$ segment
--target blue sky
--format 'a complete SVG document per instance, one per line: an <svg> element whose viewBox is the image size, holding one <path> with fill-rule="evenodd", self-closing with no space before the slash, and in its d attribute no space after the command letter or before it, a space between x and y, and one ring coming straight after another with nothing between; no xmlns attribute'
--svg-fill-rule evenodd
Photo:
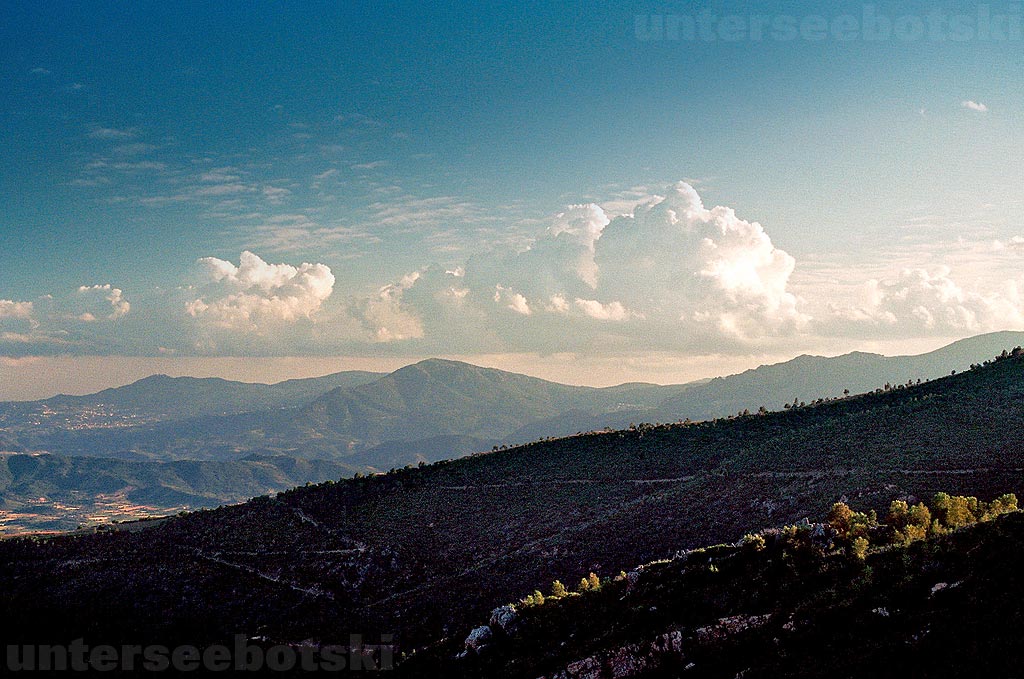
<svg viewBox="0 0 1024 679"><path fill-rule="evenodd" d="M831 353L857 347L912 350L950 338L1021 325L1020 279L1024 92L1020 3L656 3L353 3L6 3L0 11L0 196L0 364L21 385L60 355L69 390L76 388L72 358L152 360L336 357L384 366L429 355L453 355L575 381L672 380L808 351ZM652 17L681 25L702 18L712 35L651 35ZM890 35L866 39L865 14L890 25ZM759 39L751 31L759 16L768 23ZM788 21L797 34L772 33Z"/></svg>

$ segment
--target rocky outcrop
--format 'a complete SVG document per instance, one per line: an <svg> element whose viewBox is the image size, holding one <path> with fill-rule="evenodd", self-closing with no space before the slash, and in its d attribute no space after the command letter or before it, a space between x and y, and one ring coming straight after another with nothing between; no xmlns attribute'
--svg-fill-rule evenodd
<svg viewBox="0 0 1024 679"><path fill-rule="evenodd" d="M679 630L673 630L658 636L653 641L626 645L570 663L562 670L542 679L625 679L642 673L659 669L678 662L683 656L683 633Z"/></svg>
<svg viewBox="0 0 1024 679"><path fill-rule="evenodd" d="M766 624L771 618L770 614L762 615L740 615L721 618L715 624L696 629L694 633L696 641L702 645L722 641L752 629L756 629Z"/></svg>
<svg viewBox="0 0 1024 679"><path fill-rule="evenodd" d="M504 605L493 610L490 617L489 626L492 630L498 630L510 636L514 633L519 620L519 616L513 605Z"/></svg>
<svg viewBox="0 0 1024 679"><path fill-rule="evenodd" d="M478 653L493 639L493 631L489 626L485 625L473 629L465 641L466 650Z"/></svg>
<svg viewBox="0 0 1024 679"><path fill-rule="evenodd" d="M745 632L762 627L772 619L770 614L758 615L738 615L720 619L713 624L693 630L692 634L686 635L682 629L671 630L658 636L652 641L625 645L587 657L569 664L564 669L539 679L626 679L667 668L685 665L686 659L685 647L691 645L702 645L718 643Z"/></svg>

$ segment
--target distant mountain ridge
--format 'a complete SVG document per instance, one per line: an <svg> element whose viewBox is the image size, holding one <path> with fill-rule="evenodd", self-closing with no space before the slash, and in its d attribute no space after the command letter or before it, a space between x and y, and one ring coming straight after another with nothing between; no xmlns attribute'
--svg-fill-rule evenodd
<svg viewBox="0 0 1024 679"><path fill-rule="evenodd" d="M372 440L379 438L413 440L429 436L462 434L503 439L528 422L546 417L550 414L583 408L596 412L614 408L624 398L630 398L632 407L651 406L674 394L688 389L689 385L627 385L603 388L570 386L519 374L449 360L429 359L400 369L371 384L333 390L306 407L300 415L311 418L318 426Z"/></svg>
<svg viewBox="0 0 1024 679"><path fill-rule="evenodd" d="M474 440L488 447L640 423L711 419L765 407L773 411L788 403L840 396L845 388L854 393L948 374L1024 341L1024 332L1001 332L969 338L925 354L893 357L857 352L830 358L804 355L783 363L763 366L734 375L678 385L632 383L603 388L571 386L524 375L449 360L428 359L385 374L350 372L265 386L214 379L151 377L126 386L83 397L58 397L29 405L75 409L102 407L144 416L139 420L123 419L95 427L72 424L53 430L18 425L26 421L26 404L0 404L0 449L152 459L234 459L248 454L279 455L359 461L369 471L465 454ZM444 437L458 437L459 444L447 452L437 446Z"/></svg>
<svg viewBox="0 0 1024 679"><path fill-rule="evenodd" d="M731 376L715 378L704 384L696 386L678 398L666 400L660 407L662 417L678 413L693 419L702 419L736 413L744 409L755 410L762 405L774 411L795 400L809 402L818 398L840 396L845 389L852 393L861 393L882 387L887 383L894 386L919 379L932 379L947 375L953 370L965 370L973 363L987 359L1004 349L1024 344L1024 332L999 332L961 340L931 352L918 355L890 357L872 353L854 352L830 358L802 355L784 363L763 366Z"/></svg>
<svg viewBox="0 0 1024 679"><path fill-rule="evenodd" d="M843 496L860 509L884 512L893 498L930 498L937 490L988 500L1005 492L1024 494L1024 355L1017 354L956 375L909 386L768 413L696 423L649 426L556 439L451 461L296 489L236 506L174 518L146 530L43 541L0 541L0 613L32 612L18 619L26 639L74 639L86 631L110 641L214 644L240 632L272 643L335 643L338 630L393 635L401 650L411 650L469 630L498 606L542 587L546 592L556 577L573 583L593 572L603 577L692 548L737 539L752 529L793 524L808 516L821 516Z"/></svg>
<svg viewBox="0 0 1024 679"><path fill-rule="evenodd" d="M1004 349L1024 345L1024 332L1005 331L986 334L960 340L925 354L892 357L864 352L853 352L834 357L803 355L782 363L765 365L736 374L690 384L688 388L652 407L624 409L611 413L572 412L531 424L515 433L518 440L531 440L540 436L565 435L609 426L616 429L640 422L672 422L686 419L701 420L734 415L744 410L755 411L762 406L775 411L795 400L809 402L821 398L841 396L846 389L851 393L861 393L881 388L887 383L894 386L909 381L932 379L967 369L971 364L991 358Z"/></svg>
<svg viewBox="0 0 1024 679"><path fill-rule="evenodd" d="M241 382L218 378L172 377L161 374L150 376L121 387L109 388L90 395L78 396L61 395L35 402L55 406L106 406L135 410L169 419L240 413L269 409L301 406L332 389L369 383L379 379L384 374L364 371L346 371L318 377L288 380L271 384Z"/></svg>

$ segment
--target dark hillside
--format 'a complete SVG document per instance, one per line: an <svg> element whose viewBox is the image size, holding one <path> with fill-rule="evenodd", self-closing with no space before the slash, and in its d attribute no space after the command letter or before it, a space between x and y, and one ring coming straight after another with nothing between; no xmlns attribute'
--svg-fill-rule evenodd
<svg viewBox="0 0 1024 679"><path fill-rule="evenodd" d="M694 550L611 577L589 576L586 580L548 587L478 622L480 626L421 651L400 667L402 676L417 677L531 679L556 676L677 677L684 670L687 677L917 677L1014 676L1024 654L1018 628L1024 621L1024 578L1018 565L1024 554L1024 514L1011 508L1009 514L985 514L981 522L903 543L882 523L862 532L885 544L858 553L840 530L841 522L795 525L748 535L738 543Z"/></svg>
<svg viewBox="0 0 1024 679"><path fill-rule="evenodd" d="M1024 495L1024 360L1014 356L962 374L915 386L778 412L696 424L649 427L553 440L385 475L301 488L240 507L190 515L138 533L0 544L0 611L24 617L23 634L64 636L102 627L110 633L145 630L157 636L167 627L198 621L213 635L232 630L292 641L330 638L342 632L395 633L404 649L419 645L478 620L494 606L561 578L579 578L592 571L605 575L688 548L736 538L753 528L794 522L805 516L820 516L843 495L860 506L884 508L894 496L928 497L939 491L989 498L1006 491ZM261 607L236 606L225 584L234 574ZM130 626L143 613L139 601L164 611L163 618Z"/></svg>

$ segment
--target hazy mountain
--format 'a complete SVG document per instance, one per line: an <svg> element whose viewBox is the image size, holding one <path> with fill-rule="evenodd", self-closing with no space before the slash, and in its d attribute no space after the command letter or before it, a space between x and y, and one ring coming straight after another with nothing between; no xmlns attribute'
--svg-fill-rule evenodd
<svg viewBox="0 0 1024 679"><path fill-rule="evenodd" d="M831 357L803 355L782 363L766 365L737 374L690 384L658 404L597 413L587 410L575 410L530 423L516 432L512 438L521 441L611 427L617 429L639 422L673 422L687 419L700 420L736 414L744 410L755 411L762 406L775 411L795 400L809 402L822 398L839 397L845 389L852 393L861 393L881 388L887 383L893 386L949 375L952 370L965 370L972 364L994 356L1003 350L1024 344L1024 332L997 332L964 339L925 354L889 357L877 354L857 352Z"/></svg>
<svg viewBox="0 0 1024 679"><path fill-rule="evenodd" d="M804 356L730 376L682 385L627 384L606 388L577 387L454 361L429 359L382 376L371 373L347 373L270 385L256 385L204 379L155 377L86 397L60 397L43 403L54 412L42 418L36 403L29 412L0 409L0 447L16 451L44 450L62 454L157 459L235 459L250 454L341 459L370 471L445 458L507 444L641 423L709 419L765 406L773 410L793 401L840 396L845 388L854 393L945 375L1024 342L1024 333L994 333L963 340L924 355L890 357L858 352L832 358ZM451 437L458 444L446 451L441 437ZM250 410L260 404L274 404L270 409Z"/></svg>
<svg viewBox="0 0 1024 679"><path fill-rule="evenodd" d="M432 358L380 377L369 374L345 374L270 386L155 376L126 387L68 400L45 402L56 412L40 417L38 404L18 419L16 410L8 411L2 433L10 451L46 450L55 453L162 459L233 459L251 453L346 459L356 455L367 469L382 469L482 450L510 440L510 434L528 423L566 410L583 409L588 413L652 406L689 387L630 384L601 389L563 385L523 375ZM259 399L274 401L274 409L226 414L224 403L235 404L234 410L248 409ZM153 420L129 418L128 413L173 413ZM202 412L202 408L215 408L213 413L181 419L184 412ZM445 451L440 437L452 437L457 446ZM321 394L314 392L339 381L345 383ZM304 402L287 409L287 400Z"/></svg>
<svg viewBox="0 0 1024 679"><path fill-rule="evenodd" d="M1024 332L997 332L958 341L934 351L919 355L889 357L871 353L855 352L831 358L803 355L783 363L763 366L735 375L712 379L662 403L654 417L659 421L672 421L685 418L703 419L734 414L745 409L755 410L762 405L773 411L795 400L810 402L816 399L840 396L845 389L852 393L861 393L882 387L886 384L896 385L948 375L953 370L966 370L971 364L993 357L1001 351L1024 344Z"/></svg>
<svg viewBox="0 0 1024 679"><path fill-rule="evenodd" d="M501 443L497 440L461 435L443 435L410 441L388 441L356 453L346 461L351 466L380 470L386 470L407 465L457 458L476 453L488 451Z"/></svg>
<svg viewBox="0 0 1024 679"><path fill-rule="evenodd" d="M103 407L143 414L161 419L175 419L301 406L336 388L370 383L380 378L383 374L363 371L346 371L319 377L289 380L273 384L239 382L216 378L170 377L166 375L153 375L125 386L107 389L87 396L57 396L37 403L53 407L99 408Z"/></svg>
<svg viewBox="0 0 1024 679"><path fill-rule="evenodd" d="M1016 356L976 369L922 384L771 413L686 425L678 424L572 437L380 475L302 488L241 505L174 519L144 531L33 542L0 540L0 615L19 615L21 634L30 639L76 639L85 630L112 643L118 640L202 643L243 633L276 642L337 642L338 630L393 634L403 650L465 634L495 607L540 588L548 591L553 578L575 583L592 571L604 576L690 548L737 539L752 529L794 523L807 516L821 516L842 496L859 509L885 511L893 497L931 497L937 490L989 499L1003 492L1023 494L1024 358Z"/></svg>
<svg viewBox="0 0 1024 679"><path fill-rule="evenodd" d="M624 404L630 407L652 405L685 388L635 384L606 388L568 386L518 374L453 361L430 359L400 369L371 384L337 389L323 396L304 409L298 416L308 418L307 426L319 430L329 430L360 441L411 440L443 435L467 435L490 438L505 438L526 423L570 410L584 408L590 411L604 411Z"/></svg>

